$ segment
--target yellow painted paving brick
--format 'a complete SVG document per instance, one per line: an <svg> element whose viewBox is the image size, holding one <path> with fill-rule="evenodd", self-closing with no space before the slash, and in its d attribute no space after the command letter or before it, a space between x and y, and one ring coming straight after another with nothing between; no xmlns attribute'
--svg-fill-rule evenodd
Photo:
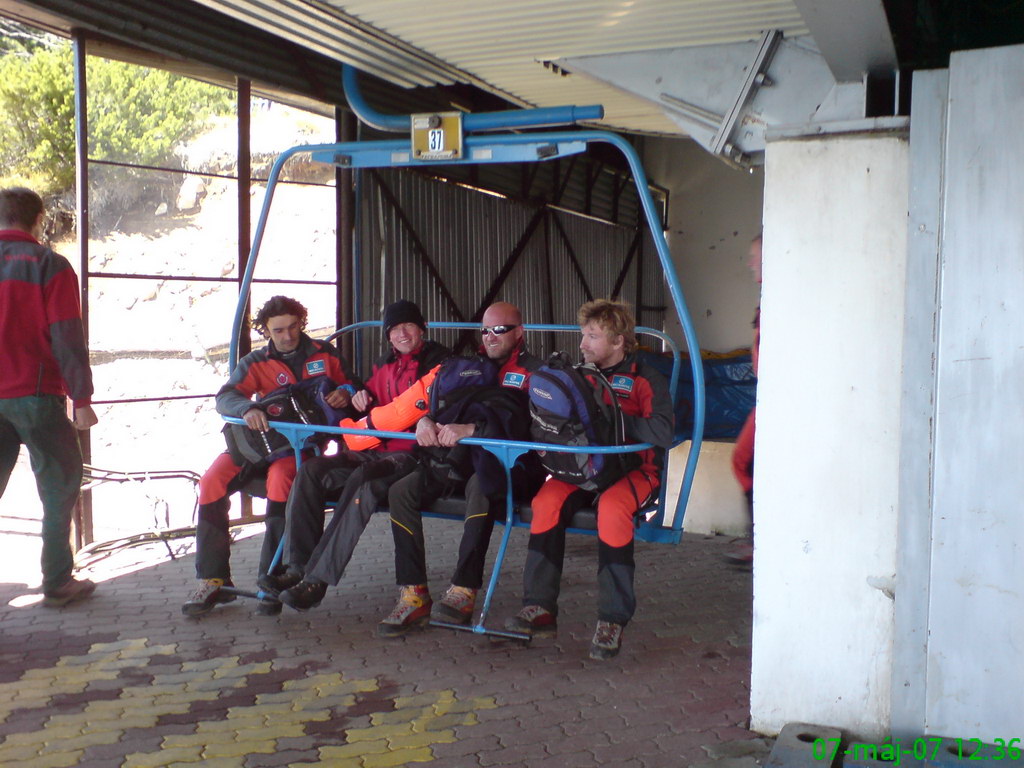
<svg viewBox="0 0 1024 768"><path fill-rule="evenodd" d="M40 755L32 759L31 764L31 768L69 768L78 764L83 752L82 750L75 750L75 751L56 753L45 755Z"/></svg>
<svg viewBox="0 0 1024 768"><path fill-rule="evenodd" d="M424 713L424 708L407 708L391 712L386 712L370 713L371 722L374 726L403 723L408 723L430 714L430 710Z"/></svg>
<svg viewBox="0 0 1024 768"><path fill-rule="evenodd" d="M353 759L372 754L387 752L389 748L388 742L383 739L371 741L366 741L336 746L332 745L324 746L319 748L320 757L324 761L332 761L336 759Z"/></svg>
<svg viewBox="0 0 1024 768"><path fill-rule="evenodd" d="M319 685L324 684L323 675L314 675L309 677L287 680L282 683L282 691L297 691L315 688Z"/></svg>
<svg viewBox="0 0 1024 768"><path fill-rule="evenodd" d="M118 657L124 659L176 654L177 650L176 644L167 644L145 647L136 645L130 648L123 649L118 652Z"/></svg>
<svg viewBox="0 0 1024 768"><path fill-rule="evenodd" d="M50 716L43 726L47 729L51 729L61 727L74 728L83 732L82 724L83 718L80 712L65 714L55 714Z"/></svg>
<svg viewBox="0 0 1024 768"><path fill-rule="evenodd" d="M394 701L396 709L411 707L430 707L436 704L440 699L442 700L452 693L449 691L443 691L431 694L420 694L412 696L407 696L395 697Z"/></svg>
<svg viewBox="0 0 1024 768"><path fill-rule="evenodd" d="M57 687L65 691L71 688L78 690L97 680L112 680L117 679L118 675L116 670L108 671L100 670L93 672L84 669L80 671L76 669L74 672L62 674L57 684L51 688L51 693L57 693Z"/></svg>
<svg viewBox="0 0 1024 768"><path fill-rule="evenodd" d="M198 680L207 680L211 679L210 673L205 672L201 673L189 672L178 672L170 674L155 675L151 685L156 688L165 687L179 687Z"/></svg>
<svg viewBox="0 0 1024 768"><path fill-rule="evenodd" d="M41 678L50 679L54 677L54 672L52 668L44 668L33 668L25 670L20 676L20 680L22 683L28 681ZM1 686L5 688L12 685L11 683L6 683Z"/></svg>
<svg viewBox="0 0 1024 768"><path fill-rule="evenodd" d="M263 718L267 709L254 705L240 707L232 707L227 710L225 716L228 721L235 720L241 720L253 718Z"/></svg>
<svg viewBox="0 0 1024 768"><path fill-rule="evenodd" d="M347 732L347 738L350 743L360 741L373 740L382 738L387 739L409 734L413 732L411 724L395 724L397 725L380 726L376 726L360 729L349 729Z"/></svg>
<svg viewBox="0 0 1024 768"><path fill-rule="evenodd" d="M130 638L123 640L91 644L88 654L112 653L115 654L121 651L136 648L144 648L147 644L146 638Z"/></svg>
<svg viewBox="0 0 1024 768"><path fill-rule="evenodd" d="M307 699L297 699L293 704L293 710L304 712L313 712L327 708L340 707L348 708L355 705L355 696L350 694L343 696L311 700Z"/></svg>
<svg viewBox="0 0 1024 768"><path fill-rule="evenodd" d="M186 661L181 664L182 670L191 672L210 671L219 668L223 665L225 660L221 658L208 659L195 661Z"/></svg>
<svg viewBox="0 0 1024 768"><path fill-rule="evenodd" d="M41 750L42 754L86 748L90 746L116 743L122 735L122 731L94 731L69 739L64 739L48 744Z"/></svg>
<svg viewBox="0 0 1024 768"><path fill-rule="evenodd" d="M231 719L203 721L198 723L197 728L197 732L223 732L228 731L233 732L242 729L260 728L265 727L266 723L265 719L258 712L250 711L248 716Z"/></svg>
<svg viewBox="0 0 1024 768"><path fill-rule="evenodd" d="M299 722L316 721L324 721L330 719L331 715L330 710L321 707L317 709L309 708L311 709L300 708L295 710Z"/></svg>
<svg viewBox="0 0 1024 768"><path fill-rule="evenodd" d="M331 768L363 768L364 764L362 758L351 758L347 759L341 759L331 760L329 764ZM288 768L308 768L309 763L295 763L289 764Z"/></svg>
<svg viewBox="0 0 1024 768"><path fill-rule="evenodd" d="M247 754L272 754L277 752L278 748L276 739L267 739L265 733L262 738L239 739L238 743L247 751Z"/></svg>
<svg viewBox="0 0 1024 768"><path fill-rule="evenodd" d="M126 708L127 716L134 717L148 716L157 717L162 715L175 714L183 714L189 711L190 702L184 701L173 702L167 701L152 702L148 701L142 702L131 702Z"/></svg>
<svg viewBox="0 0 1024 768"><path fill-rule="evenodd" d="M136 728L150 728L155 727L158 717L145 715L139 716L127 715L118 721L118 726L125 730Z"/></svg>
<svg viewBox="0 0 1024 768"><path fill-rule="evenodd" d="M497 705L494 699L487 697L460 701L440 702L434 705L434 709L439 715L473 711L481 709L495 709Z"/></svg>
<svg viewBox="0 0 1024 768"><path fill-rule="evenodd" d="M164 737L163 741L163 745L167 747L186 747L197 746L201 748L208 744L217 743L230 743L235 741L235 733L232 731L225 731L212 733L208 732L187 734L170 734Z"/></svg>
<svg viewBox="0 0 1024 768"><path fill-rule="evenodd" d="M364 768L391 768L416 762L430 762L435 759L430 748L420 748L418 749L405 749L374 755L368 755L363 760Z"/></svg>
<svg viewBox="0 0 1024 768"><path fill-rule="evenodd" d="M172 761L197 762L202 759L202 745L183 745L182 746L164 747L157 752L149 753L135 753L127 756L122 768L157 768L163 766Z"/></svg>
<svg viewBox="0 0 1024 768"><path fill-rule="evenodd" d="M161 695L156 700L157 703L168 703L177 704L183 702L207 701L219 698L219 691L189 691L180 689L174 692Z"/></svg>
<svg viewBox="0 0 1024 768"><path fill-rule="evenodd" d="M17 765L26 765L39 754L39 744L24 744L20 746L10 745L6 743L0 746L0 765L8 766Z"/></svg>
<svg viewBox="0 0 1024 768"><path fill-rule="evenodd" d="M202 691L221 690L242 687L246 684L246 680L242 678L223 678L219 679L207 678L194 679L185 684L185 691Z"/></svg>
<svg viewBox="0 0 1024 768"><path fill-rule="evenodd" d="M263 738L272 738L276 739L287 738L295 738L305 736L306 732L303 723L286 723L288 724L274 722L270 727L266 728L263 732Z"/></svg>
<svg viewBox="0 0 1024 768"><path fill-rule="evenodd" d="M253 752L270 753L276 752L276 741L272 741L262 742L260 749L252 749L250 744L234 742L222 742L218 741L210 744L203 750L203 758L234 757L238 756L243 757Z"/></svg>
<svg viewBox="0 0 1024 768"><path fill-rule="evenodd" d="M284 691L282 692L259 694L256 697L256 705L261 706L268 705L285 704L290 708L292 704L300 694L294 691Z"/></svg>
<svg viewBox="0 0 1024 768"><path fill-rule="evenodd" d="M8 735L5 741L5 745L13 745L36 744L40 742L48 743L60 740L73 738L82 734L82 728L74 726L63 726L29 733L16 733Z"/></svg>
<svg viewBox="0 0 1024 768"><path fill-rule="evenodd" d="M129 659L116 658L112 659L105 659L97 661L93 661L80 667L82 670L92 674L106 670L119 670L129 668L138 668L145 665L145 659Z"/></svg>
<svg viewBox="0 0 1024 768"><path fill-rule="evenodd" d="M474 725L478 722L474 713L457 713L453 714L423 718L412 722L413 729L417 732L430 732L442 730L459 725Z"/></svg>
<svg viewBox="0 0 1024 768"><path fill-rule="evenodd" d="M262 662L214 670L214 674L215 679L235 677L243 677L255 674L266 674L270 672L271 668L270 662Z"/></svg>
<svg viewBox="0 0 1024 768"><path fill-rule="evenodd" d="M205 758L202 762L202 768L244 768L245 760L245 756L227 756L229 757L209 758Z"/></svg>
<svg viewBox="0 0 1024 768"><path fill-rule="evenodd" d="M391 749L404 749L428 746L437 743L451 743L457 741L454 731L450 730L440 730L421 733L417 733L406 736L392 738L388 739Z"/></svg>
<svg viewBox="0 0 1024 768"><path fill-rule="evenodd" d="M321 696L336 694L354 693L375 691L379 688L379 684L374 680L356 680L350 681L338 679L333 680L327 679L316 686L316 689Z"/></svg>
<svg viewBox="0 0 1024 768"><path fill-rule="evenodd" d="M290 702L284 703L263 703L258 700L253 708L266 717L275 717L281 715L291 715L295 713Z"/></svg>

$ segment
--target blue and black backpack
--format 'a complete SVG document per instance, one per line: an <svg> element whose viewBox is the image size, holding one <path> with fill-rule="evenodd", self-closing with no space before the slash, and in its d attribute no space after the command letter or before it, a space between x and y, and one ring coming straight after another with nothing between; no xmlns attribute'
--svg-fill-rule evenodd
<svg viewBox="0 0 1024 768"><path fill-rule="evenodd" d="M336 389L335 382L325 375L319 375L274 389L252 405L263 410L270 421L336 426L340 420L350 415L349 409L335 409L326 402L326 396ZM245 425L226 424L223 430L228 450L237 465L267 466L277 460L293 454L291 444L283 434L272 429L265 433L251 429ZM329 438L321 433L307 437L303 444L304 449L323 445Z"/></svg>
<svg viewBox="0 0 1024 768"><path fill-rule="evenodd" d="M482 388L497 387L499 367L489 359L481 355L448 357L441 365L430 387L428 408L430 417L438 423L457 423L468 399L480 393ZM472 466L469 460L469 446L460 444L450 448L419 446L414 447L414 454L422 465L429 469L432 481L454 487L463 484L472 472Z"/></svg>
<svg viewBox="0 0 1024 768"><path fill-rule="evenodd" d="M589 364L572 365L562 353L556 353L530 377L529 406L531 421L531 434L533 441L575 447L626 445L624 420L618 398L610 383L597 367ZM590 491L601 491L624 476L632 469L640 465L640 458L636 453L598 454L538 451L542 464L553 477Z"/></svg>
<svg viewBox="0 0 1024 768"><path fill-rule="evenodd" d="M429 415L436 420L443 415L444 411L466 394L464 390L468 387L498 386L498 366L486 357L481 355L453 356L443 361L429 389Z"/></svg>

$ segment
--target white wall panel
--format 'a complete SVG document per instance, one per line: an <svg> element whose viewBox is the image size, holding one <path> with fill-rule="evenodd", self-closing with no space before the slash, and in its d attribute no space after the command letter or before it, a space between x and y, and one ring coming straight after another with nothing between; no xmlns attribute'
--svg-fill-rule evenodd
<svg viewBox="0 0 1024 768"><path fill-rule="evenodd" d="M755 488L755 581L751 699L753 728L772 733L793 720L828 724L866 738L881 737L888 724L893 630L893 601L878 588L894 577L898 487L900 391L906 240L908 148L903 137L878 135L771 142L766 153L764 273Z"/></svg>
<svg viewBox="0 0 1024 768"><path fill-rule="evenodd" d="M1024 46L954 54L951 60L946 158L946 195L939 336L930 625L927 692L929 732L952 736L1010 739L1024 734L1024 565L1021 558L1023 531L1021 466L1024 462L1024 249L1024 177L1021 173L1024 137L1018 129L1024 118Z"/></svg>

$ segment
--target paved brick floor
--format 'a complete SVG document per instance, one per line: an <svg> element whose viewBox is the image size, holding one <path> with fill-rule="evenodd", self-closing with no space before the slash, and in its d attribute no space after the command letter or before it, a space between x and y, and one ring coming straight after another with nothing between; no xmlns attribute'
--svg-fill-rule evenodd
<svg viewBox="0 0 1024 768"><path fill-rule="evenodd" d="M435 628L389 642L375 638L375 625L393 604L392 547L384 515L373 520L343 582L313 612L255 616L252 601L241 599L197 620L182 617L179 607L194 583L190 538L171 545L186 553L171 561L163 544L121 550L90 566L86 572L104 580L90 602L53 610L32 603L38 567L22 568L22 584L6 568L0 576L0 766L229 766L243 768L317 764L366 768L431 763L458 768L482 766L662 768L706 765L755 766L767 750L746 727L749 695L751 576L720 561L723 540L688 537L677 547L637 544L639 611L626 632L622 654L610 662L593 662L585 656L594 623L596 543L591 537L570 537L562 594L559 637L526 646ZM428 551L435 594L446 586L459 529L447 521L428 522ZM526 533L516 530L492 614L495 625L517 609ZM260 537L251 535L235 542L232 560L238 583L254 572ZM32 537L0 534L2 552L32 552Z"/></svg>

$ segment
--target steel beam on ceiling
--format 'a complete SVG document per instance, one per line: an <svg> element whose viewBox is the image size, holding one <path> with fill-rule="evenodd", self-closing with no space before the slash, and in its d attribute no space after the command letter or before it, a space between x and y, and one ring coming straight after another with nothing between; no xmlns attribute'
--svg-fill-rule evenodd
<svg viewBox="0 0 1024 768"><path fill-rule="evenodd" d="M895 71L898 67L898 59L882 0L793 0L837 82L858 82L864 75Z"/></svg>

